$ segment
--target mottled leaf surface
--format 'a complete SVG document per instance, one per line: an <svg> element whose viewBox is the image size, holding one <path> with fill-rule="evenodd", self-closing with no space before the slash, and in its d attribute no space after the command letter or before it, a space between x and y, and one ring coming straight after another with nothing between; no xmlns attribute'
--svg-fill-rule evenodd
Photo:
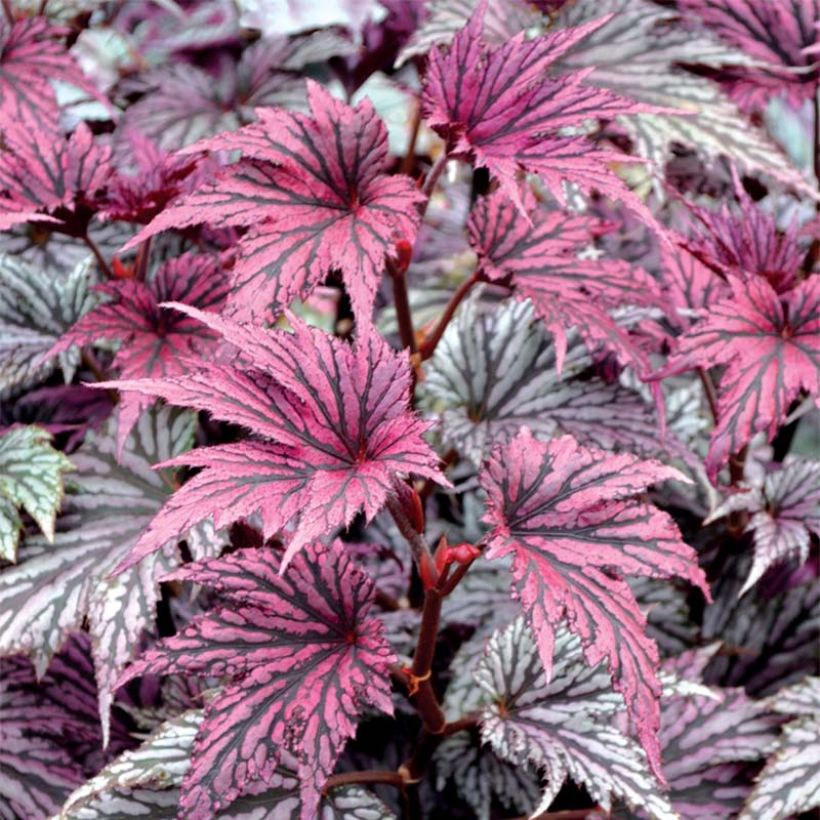
<svg viewBox="0 0 820 820"><path fill-rule="evenodd" d="M786 417L791 403L804 389L814 396L820 395L820 278L814 275L781 297L764 277L743 280L731 277L732 296L714 305L703 319L681 337L677 348L665 367L655 375L661 377L700 367L725 366L719 382L718 421L713 431L706 466L711 478L760 431L771 440Z"/></svg>
<svg viewBox="0 0 820 820"><path fill-rule="evenodd" d="M249 226L250 230L240 242L241 257L233 271L231 308L241 314L263 315L271 305L278 311L297 298L306 296L332 272L340 271L359 320L368 322L387 256L394 255L397 240L413 241L419 221L416 206L423 199L408 176L384 174L388 161L387 130L367 99L353 109L337 100L317 84L307 81L312 117L279 109L257 109L258 123L198 144L197 149L241 151L242 159L222 172L214 182L165 211L129 244L133 244L161 231L209 222L220 225Z"/></svg>
<svg viewBox="0 0 820 820"><path fill-rule="evenodd" d="M800 459L795 460L767 474L759 484L750 486L731 496L712 514L713 518L744 510L749 516L746 529L753 533L755 549L752 567L741 591L741 595L759 581L766 571L778 563L794 557L801 565L808 560L812 532L820 537L820 463Z"/></svg>
<svg viewBox="0 0 820 820"><path fill-rule="evenodd" d="M550 683L546 682L538 648L522 617L507 628L493 635L475 673L475 680L490 702L482 711L480 719L482 737L500 757L515 765L528 764L540 770L545 781L545 792L536 812L548 810L568 775L584 787L606 811L616 797L644 810L653 818L671 818L675 816L657 781L650 771L646 755L637 743L626 736L615 725L614 715L623 708L623 699L613 691L611 678L602 667L592 668L586 665L579 640L563 629L555 637L555 654Z"/></svg>
<svg viewBox="0 0 820 820"><path fill-rule="evenodd" d="M76 471L70 475L73 491L65 497L53 544L41 536L30 537L22 544L18 565L0 570L0 653L22 652L31 656L41 674L68 634L87 622L93 641L95 671L100 692L99 710L106 732L114 680L135 651L144 630L153 628L155 604L159 592L157 575L173 567L175 539L152 557L115 577L109 574L128 551L161 506L168 493L167 484L151 466L191 446L194 419L164 410L144 414L129 438L119 463L115 457L114 430L88 434L85 444L71 458Z"/></svg>
<svg viewBox="0 0 820 820"><path fill-rule="evenodd" d="M645 632L646 621L622 575L684 578L708 593L704 575L697 565L694 551L683 542L672 517L635 497L653 483L680 476L677 470L624 453L616 454L582 446L568 436L540 443L525 427L508 446L497 448L479 478L489 498L485 520L490 526L488 558L512 554L513 587L534 632L542 662L547 670L551 668L556 626L566 617L570 630L580 638L588 664L595 665L606 659L616 688L622 695L654 772L660 771L657 647Z"/></svg>
<svg viewBox="0 0 820 820"><path fill-rule="evenodd" d="M436 455L421 436L428 426L409 409L410 371L405 354L395 353L375 332L363 331L353 345L290 318L294 333L244 325L176 305L218 332L242 353L233 365L205 364L182 377L113 382L106 385L162 398L174 404L205 410L217 419L241 425L256 433L255 440L194 450L173 463L205 467L174 494L121 566L127 567L212 514L217 529L260 511L265 537L276 535L289 521L297 524L288 539L286 562L308 541L348 525L360 510L371 520L386 501L396 477L412 474L443 482Z"/></svg>
<svg viewBox="0 0 820 820"><path fill-rule="evenodd" d="M577 258L579 252L591 243L601 223L589 217L535 206L523 214L505 197L495 194L480 201L473 209L468 224L470 242L479 257L480 271L491 280L501 280L508 277L517 297L532 299L535 312L555 337L557 369L561 370L567 347L566 330L574 326L591 351L613 352L622 364L632 364L638 373L648 372L649 365L646 353L609 314L608 310L625 304L646 305L658 304L659 299L655 282L646 272L619 260Z"/></svg>
<svg viewBox="0 0 820 820"><path fill-rule="evenodd" d="M68 348L55 358L44 356L56 341L94 302L88 291L91 278L91 258L86 258L64 276L51 274L10 254L1 254L0 259L0 395L30 386L47 377L59 362L66 382L70 381L79 362L79 351L75 348Z"/></svg>
<svg viewBox="0 0 820 820"><path fill-rule="evenodd" d="M388 666L393 657L378 620L366 617L372 602L372 581L353 566L340 544L329 548L314 545L301 552L281 575L282 557L268 549L244 550L227 557L187 566L172 576L213 587L226 602L197 619L179 633L148 652L128 672L124 680L148 673L207 674L233 680L206 708L204 720L195 745L191 768L182 784L181 816L203 818L247 791L248 783L270 784L284 750L297 756L303 818L312 817L321 789L346 741L353 735L362 710L370 705L392 714Z"/></svg>
<svg viewBox="0 0 820 820"><path fill-rule="evenodd" d="M493 310L482 310L479 302L471 300L462 308L447 329L427 367L425 379L421 386L433 407L440 413L444 441L478 465L490 454L492 443L510 440L523 425L542 439L566 432L580 441L609 449L625 448L654 454L660 447L659 426L652 406L633 390L586 374L593 364L578 336L572 334L560 375L557 368L557 351L529 301L511 301Z"/></svg>
<svg viewBox="0 0 820 820"><path fill-rule="evenodd" d="M50 445L51 437L44 429L34 426L12 427L0 437L0 560L15 562L22 521L18 511L20 507L32 517L48 542L53 542L56 515L62 501L64 489L63 473L73 470L72 462L62 453Z"/></svg>
<svg viewBox="0 0 820 820"><path fill-rule="evenodd" d="M783 727L783 735L773 756L769 758L740 816L744 820L763 817L779 820L793 815L816 810L820 805L820 772L816 763L820 757L820 678L809 677L774 696L769 701L772 708L783 714L800 716Z"/></svg>

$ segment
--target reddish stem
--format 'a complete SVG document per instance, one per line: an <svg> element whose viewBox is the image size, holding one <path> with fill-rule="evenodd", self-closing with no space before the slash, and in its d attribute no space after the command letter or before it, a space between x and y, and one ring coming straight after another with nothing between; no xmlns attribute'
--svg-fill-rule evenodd
<svg viewBox="0 0 820 820"><path fill-rule="evenodd" d="M110 279L114 278L110 266L103 256L100 250L87 233L83 236L83 240L92 252L105 278Z"/></svg>
<svg viewBox="0 0 820 820"><path fill-rule="evenodd" d="M415 335L407 290L405 272L399 269L392 260L388 259L386 264L388 272L392 280L394 300L400 337L403 348L409 348L411 354L416 353L416 346Z"/></svg>
<svg viewBox="0 0 820 820"><path fill-rule="evenodd" d="M472 288L480 279L479 273L476 271L458 287L451 297L437 325L420 346L419 351L423 360L427 360L432 356L446 329L453 317L458 307Z"/></svg>
<svg viewBox="0 0 820 820"><path fill-rule="evenodd" d="M326 782L323 790L324 794L337 787L356 784L382 784L391 785L403 789L405 785L405 780L399 772L384 770L363 770L331 775Z"/></svg>
<svg viewBox="0 0 820 820"><path fill-rule="evenodd" d="M400 173L408 175L412 172L415 161L415 148L421 124L421 106L417 105L412 120L407 150L400 166Z"/></svg>
<svg viewBox="0 0 820 820"><path fill-rule="evenodd" d="M421 187L421 191L426 197L420 208L421 217L423 218L429 205L430 198L438 180L445 169L449 158L449 152L445 149L434 162Z"/></svg>
<svg viewBox="0 0 820 820"><path fill-rule="evenodd" d="M703 368L698 368L698 372L710 410L714 424L718 424L718 402L714 384L708 371Z"/></svg>
<svg viewBox="0 0 820 820"><path fill-rule="evenodd" d="M13 11L10 4L10 0L2 0L2 4L5 15L9 24L13 26L15 23L15 17Z"/></svg>

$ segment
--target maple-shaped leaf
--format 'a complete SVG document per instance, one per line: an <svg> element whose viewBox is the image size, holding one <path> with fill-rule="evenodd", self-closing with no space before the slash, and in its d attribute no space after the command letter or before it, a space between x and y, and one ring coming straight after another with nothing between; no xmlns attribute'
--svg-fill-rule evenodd
<svg viewBox="0 0 820 820"><path fill-rule="evenodd" d="M686 203L694 221L692 236L684 243L697 257L727 278L733 275L741 277L764 276L780 294L794 287L805 253L799 242L799 225L795 220L782 231L774 214L767 213L753 203L750 197L741 189L739 193L740 207L735 209L725 205L718 210L711 210Z"/></svg>
<svg viewBox="0 0 820 820"><path fill-rule="evenodd" d="M645 634L645 619L622 575L640 575L665 578L679 576L709 592L693 550L686 545L670 516L645 502L633 499L651 484L682 476L677 470L624 453L616 454L581 446L568 435L549 442L536 441L525 427L508 446L498 447L479 477L489 498L485 520L490 526L488 558L512 555L513 588L532 627L545 669L551 668L556 626L566 617L571 630L580 637L587 661L593 666L606 658L616 689L622 693L654 772L660 773L657 647Z"/></svg>
<svg viewBox="0 0 820 820"><path fill-rule="evenodd" d="M806 812L815 812L820 805L820 770L817 765L820 754L820 677L808 677L801 682L781 691L769 700L770 707L782 714L798 716L783 728L783 735L774 754L769 759L758 777L755 787L739 817L743 820L755 820L763 817L780 820Z"/></svg>
<svg viewBox="0 0 820 820"><path fill-rule="evenodd" d="M816 0L785 0L775 3L759 3L754 0L724 0L719 4L698 0L682 0L677 7L683 12L699 20L722 39L750 55L755 61L754 67L736 68L728 73L733 98L744 104L744 108L764 109L774 95L786 94L796 108L817 93L820 73L815 60L804 51L817 42L816 22L820 17L820 2Z"/></svg>
<svg viewBox="0 0 820 820"><path fill-rule="evenodd" d="M771 566L794 557L801 565L808 560L811 534L820 535L820 463L804 460L793 460L777 470L768 473L762 480L729 497L710 517L714 519L740 510L750 514L746 528L754 534L755 553L751 569L740 594L744 593L759 580Z"/></svg>
<svg viewBox="0 0 820 820"><path fill-rule="evenodd" d="M660 736L663 752L663 768L670 787L669 798L681 817L726 818L735 817L751 787L750 765L764 758L775 747L781 720L766 703L750 699L741 688L706 687L702 685L703 672L719 645L688 651L664 663L663 668L681 679L701 684L702 694L678 694L663 698Z"/></svg>
<svg viewBox="0 0 820 820"><path fill-rule="evenodd" d="M42 270L10 254L0 254L0 396L14 390L29 387L46 378L58 363L61 368L65 382L70 382L81 358L77 348L68 348L55 358L44 356L61 335L92 306L93 298L88 292L91 281L92 257L85 258L63 277L48 275Z"/></svg>
<svg viewBox="0 0 820 820"><path fill-rule="evenodd" d="M646 110L645 106L584 82L588 72L575 72L549 77L545 71L574 45L606 22L605 18L526 41L523 31L496 48L487 48L482 39L483 6L476 11L448 48L435 48L430 52L422 100L428 124L446 139L454 156L469 158L499 180L502 191L520 207L517 175L520 169L538 174L558 201L565 201L563 182L576 183L585 193L594 190L615 199L621 199L652 224L655 219L640 199L610 170L611 163L635 161L625 154L600 148L584 136L564 136L564 129L582 127L587 121Z"/></svg>
<svg viewBox="0 0 820 820"><path fill-rule="evenodd" d="M644 811L651 817L666 820L676 816L662 792L661 785L650 772L646 755L637 743L626 736L615 726L617 713L623 710L623 699L613 691L610 677L602 667L592 668L585 664L580 641L564 629L555 636L555 661L550 682L546 682L538 649L523 619L519 618L505 629L493 634L475 672L475 680L489 702L480 712L481 737L502 758L515 765L529 765L541 771L545 790L536 814L549 808L568 776L585 787L595 801L609 811L614 796Z"/></svg>
<svg viewBox="0 0 820 820"><path fill-rule="evenodd" d="M0 120L3 124L16 123L26 127L47 128L56 136L58 129L59 108L52 82L61 81L98 95L96 91L59 39L66 30L53 26L42 16L26 18L10 24L5 16L0 21Z"/></svg>
<svg viewBox="0 0 820 820"><path fill-rule="evenodd" d="M566 329L575 326L592 352L603 350L614 353L622 364L633 364L639 374L649 370L647 354L608 313L608 309L627 303L642 305L658 304L659 297L655 283L647 273L620 260L580 259L577 254L593 240L600 223L589 217L541 207L529 208L526 216L503 195L498 193L481 200L473 209L468 224L470 242L479 257L479 269L489 280L510 279L516 297L531 299L536 313L555 337L557 366L560 373L567 346Z"/></svg>
<svg viewBox="0 0 820 820"><path fill-rule="evenodd" d="M281 575L282 556L269 549L242 550L227 557L189 565L171 576L209 586L221 594L221 604L148 652L128 670L121 682L148 673L163 674L181 672L231 678L231 683L209 703L194 748L192 762L182 786L180 817L205 818L246 792L249 782L268 783L274 776L283 751L295 755L303 802L302 818L312 817L323 787L345 742L354 734L362 709L372 705L392 715L388 666L394 658L377 619L366 617L372 603L373 585L338 545L327 548L313 544L300 553Z"/></svg>
<svg viewBox="0 0 820 820"><path fill-rule="evenodd" d="M73 464L64 454L50 446L51 435L37 426L13 427L0 437L0 560L15 562L22 523L18 511L20 507L33 518L47 540L53 542L56 515L63 497L63 473L73 470Z"/></svg>
<svg viewBox="0 0 820 820"><path fill-rule="evenodd" d="M153 629L155 602L159 594L158 575L174 566L176 539L138 566L115 577L109 574L128 551L161 506L169 491L165 481L151 466L192 446L194 418L164 409L143 414L128 441L119 463L116 457L116 445L111 425L102 433L89 433L84 444L72 457L71 490L64 499L53 544L41 536L28 537L21 546L18 565L0 569L0 654L22 652L32 657L41 675L70 632L80 629L86 621L93 640L94 665L99 691L99 707L104 737L107 737L113 681L135 651L144 631Z"/></svg>
<svg viewBox="0 0 820 820"><path fill-rule="evenodd" d="M413 241L419 221L416 205L423 199L410 178L401 175L387 176L387 130L366 99L353 109L333 97L317 83L307 81L312 117L279 109L257 109L258 123L198 144L195 148L214 150L240 150L243 159L225 169L211 185L186 197L164 212L125 247L133 246L151 235L170 228L182 228L207 222L252 228L239 242L241 257L233 271L233 294L228 306L240 314L263 315L272 303L277 310L308 294L331 273L340 270L359 320L368 322L387 256L393 256L397 240Z"/></svg>
<svg viewBox="0 0 820 820"><path fill-rule="evenodd" d="M244 325L181 305L175 307L215 329L242 354L232 365L206 364L182 376L113 382L104 385L160 397L173 404L208 411L214 418L244 426L258 436L253 440L192 451L172 463L205 468L176 492L121 566L126 568L212 514L217 529L260 511L265 537L272 537L291 521L297 524L289 537L285 563L308 541L350 524L361 509L370 521L386 503L397 477L413 474L447 484L438 467L438 457L422 437L429 425L408 408L411 373L406 354L394 352L376 332L365 329L352 345L290 317L293 333Z"/></svg>
<svg viewBox="0 0 820 820"><path fill-rule="evenodd" d="M657 168L663 168L676 144L689 147L710 161L725 154L741 168L765 173L812 196L811 187L787 158L784 151L760 128L753 125L724 94L718 85L700 72L686 70L683 65L721 68L753 64L751 57L709 36L702 28L683 25L676 10L646 0L576 0L564 4L551 23L561 31L588 25L608 15L608 20L562 56L556 70L589 71L586 82L652 106L662 106L667 112L639 113L617 119L633 140L636 154L653 161ZM667 109L679 109L681 113L670 113Z"/></svg>
<svg viewBox="0 0 820 820"><path fill-rule="evenodd" d="M229 292L227 277L215 257L188 253L162 264L146 283L131 279L105 283L95 289L109 300L85 315L57 342L47 355L52 358L73 348L104 340L121 342L112 364L124 379L176 376L186 371L188 359L210 356L218 344L219 336L205 325L178 311L160 305L172 300L204 309L220 310ZM122 447L139 414L151 401L138 394L125 392L118 406L118 447Z"/></svg>
<svg viewBox="0 0 820 820"><path fill-rule="evenodd" d="M0 229L5 230L19 224L32 221L48 223L48 227L76 236L84 236L94 213L95 198L105 186L112 170L110 164L111 148L96 142L89 126L82 122L67 139L40 127L25 127L22 123L16 122L3 128L4 151L0 155Z"/></svg>
<svg viewBox="0 0 820 820"><path fill-rule="evenodd" d="M820 396L820 277L812 276L781 297L764 277L743 280L730 277L732 296L714 305L699 322L684 334L666 366L654 375L659 378L699 367L726 366L720 378L717 423L713 431L706 461L707 472L712 480L732 455L737 454L757 432L764 432L770 441L787 416L791 402L805 389L813 396Z"/></svg>
<svg viewBox="0 0 820 820"><path fill-rule="evenodd" d="M448 327L426 369L423 390L441 416L443 440L478 465L489 454L492 442L510 439L525 425L540 437L547 438L558 432L572 434L577 440L609 449L625 448L653 455L661 449L658 423L652 407L639 394L617 383L609 384L585 373L594 364L575 335L558 376L556 350L542 324L535 319L530 301L510 301L492 311L482 311L477 300L469 300Z"/></svg>

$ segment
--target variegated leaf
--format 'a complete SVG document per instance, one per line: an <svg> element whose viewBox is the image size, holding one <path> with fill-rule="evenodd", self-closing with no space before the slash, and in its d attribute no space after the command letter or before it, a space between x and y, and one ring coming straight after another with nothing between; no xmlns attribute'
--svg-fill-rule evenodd
<svg viewBox="0 0 820 820"><path fill-rule="evenodd" d="M50 436L44 429L34 426L12 428L0 437L0 531L0 561L15 562L22 523L18 513L20 506L32 517L48 542L53 544L55 519L63 497L64 487L63 473L74 469L70 460L62 453L50 446Z"/></svg>
<svg viewBox="0 0 820 820"><path fill-rule="evenodd" d="M143 415L127 443L120 463L115 457L115 441L111 424L104 433L89 433L83 446L71 457L76 471L72 476L73 491L66 497L53 545L43 537L30 537L22 545L19 564L0 570L0 653L29 653L41 674L68 634L87 622L93 638L95 668L100 694L99 708L106 738L113 685L120 670L133 655L143 631L153 629L155 602L159 592L157 576L174 565L176 538L154 555L116 578L110 574L159 509L170 490L161 476L151 466L192 446L194 418L164 409Z"/></svg>

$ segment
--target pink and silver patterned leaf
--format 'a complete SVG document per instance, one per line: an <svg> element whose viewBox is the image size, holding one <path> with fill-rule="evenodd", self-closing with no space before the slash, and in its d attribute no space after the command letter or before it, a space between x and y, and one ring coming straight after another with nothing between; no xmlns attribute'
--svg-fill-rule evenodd
<svg viewBox="0 0 820 820"><path fill-rule="evenodd" d="M637 743L626 736L616 726L615 715L624 708L623 699L613 691L611 678L601 666L592 669L586 664L579 640L564 629L555 635L555 655L550 683L546 682L538 648L522 617L506 628L493 635L475 673L475 681L488 701L481 712L480 721L482 741L490 744L496 754L513 765L530 765L542 773L544 793L536 813L548 810L568 776L585 787L595 801L606 810L610 809L613 798L618 798L656 818L665 820L676 816L663 794L661 785L651 773L646 755Z"/></svg>
<svg viewBox="0 0 820 820"><path fill-rule="evenodd" d="M73 456L72 492L65 498L53 545L40 536L30 537L22 545L18 565L0 570L0 654L22 652L31 656L41 674L68 634L87 624L93 639L95 673L100 693L99 710L106 739L114 680L134 652L144 631L153 629L155 602L159 593L158 576L174 566L176 538L142 563L115 577L110 574L143 531L168 495L167 484L151 465L180 453L193 443L194 418L164 409L144 414L132 434L118 463L113 430L88 434L85 443Z"/></svg>
<svg viewBox="0 0 820 820"><path fill-rule="evenodd" d="M790 404L804 389L814 396L820 396L820 277L810 277L781 298L767 280L761 277L744 281L732 276L730 283L733 296L714 305L698 323L684 334L669 361L654 377L660 378L700 367L705 368L721 365L725 367L720 379L718 403L718 422L713 431L705 466L713 481L719 470L759 432L764 432L770 441L787 416Z"/></svg>
<svg viewBox="0 0 820 820"><path fill-rule="evenodd" d="M92 257L85 258L64 276L49 273L10 254L1 254L0 259L0 396L34 385L48 376L59 363L65 382L70 382L80 361L79 349L71 347L56 357L49 357L45 355L63 333L93 305L93 297L90 293Z"/></svg>
<svg viewBox="0 0 820 820"><path fill-rule="evenodd" d="M763 817L780 820L806 812L815 812L820 805L820 770L817 765L820 754L820 677L809 677L769 699L771 707L784 714L800 715L797 719L786 725L776 751L769 759L758 777L755 787L739 817L743 820L752 820Z"/></svg>
<svg viewBox="0 0 820 820"><path fill-rule="evenodd" d="M808 560L812 532L820 537L820 463L806 460L792 460L779 469L767 473L760 486L753 485L729 497L710 517L715 519L741 510L749 514L747 530L753 533L755 547L752 567L741 591L741 595L759 581L769 568L792 557L802 564Z"/></svg>
<svg viewBox="0 0 820 820"><path fill-rule="evenodd" d="M525 42L523 31L493 49L483 42L483 4L473 15L448 48L434 47L429 56L422 102L428 124L449 142L454 155L470 159L479 167L486 167L508 197L521 208L517 177L520 169L539 174L553 196L564 202L564 181L575 183L586 193L593 190L622 201L654 224L654 218L644 204L609 167L611 163L635 161L626 154L599 148L583 136L561 136L562 129L583 127L587 121L647 110L646 106L585 82L588 70L549 76L545 71L573 46L607 22L603 17L576 28L568 28Z"/></svg>
<svg viewBox="0 0 820 820"><path fill-rule="evenodd" d="M671 801L681 816L688 818L727 818L736 816L751 788L750 763L763 759L776 745L779 726L782 722L765 703L751 700L742 689L709 687L710 695L671 696L662 701L661 743L663 750L663 769L669 783ZM716 646L691 650L665 663L663 668L681 678L699 683L705 667L716 650Z"/></svg>
<svg viewBox="0 0 820 820"><path fill-rule="evenodd" d="M680 68L687 63L718 67L749 64L750 57L710 37L704 31L677 24L678 16L674 11L646 0L578 0L563 6L554 20L554 26L571 30L600 19L602 15L612 15L607 22L576 45L558 63L562 70L591 71L586 82L650 105L681 109L681 114L646 113L620 118L635 143L636 153L653 161L661 169L669 157L671 146L676 143L691 147L710 160L725 154L742 169L764 172L811 195L810 187L772 139L752 124L709 78Z"/></svg>
<svg viewBox="0 0 820 820"><path fill-rule="evenodd" d="M19 507L32 517L48 542L53 544L55 533L55 519L64 495L64 481L63 474L74 469L70 460L61 452L51 446L51 437L43 428L33 426L15 426L0 436L0 561L15 563L17 558L17 551L22 523L19 513Z"/></svg>
<svg viewBox="0 0 820 820"><path fill-rule="evenodd" d="M337 100L316 83L307 81L312 116L292 114L282 109L257 109L259 121L240 130L198 143L193 149L240 150L243 159L225 169L213 184L187 197L163 213L128 244L127 248L160 231L206 223L252 227L240 241L241 256L233 271L233 295L228 307L239 314L263 315L272 304L278 312L296 298L306 298L330 273L340 270L358 319L368 323L387 257L394 255L396 241L413 241L419 221L416 205L423 200L411 179L401 175L387 176L387 130L367 99L353 109Z"/></svg>
<svg viewBox="0 0 820 820"><path fill-rule="evenodd" d="M90 128L82 122L67 139L40 127L26 127L18 122L4 126L3 137L5 149L0 155L0 229L7 230L16 225L32 221L49 223L50 227L75 235L83 236L93 213L89 208L104 188L111 173L110 159L111 149L95 140Z"/></svg>
<svg viewBox="0 0 820 820"><path fill-rule="evenodd" d="M556 350L540 322L535 321L533 305L528 301L510 301L491 311L483 310L477 300L469 300L448 327L426 369L422 389L441 419L441 430L445 444L456 448L478 466L489 455L493 442L508 441L525 425L540 439L567 432L580 441L608 449L624 448L653 456L663 448L654 408L639 394L615 382L611 384L585 374L594 364L577 336L573 333L560 376L557 371Z"/></svg>
<svg viewBox="0 0 820 820"><path fill-rule="evenodd" d="M5 15L0 22L0 119L4 123L18 123L27 127L48 128L54 136L58 131L59 108L52 82L60 81L97 94L95 90L59 39L67 31L53 26L41 16L18 20L11 26Z"/></svg>
<svg viewBox="0 0 820 820"><path fill-rule="evenodd" d="M566 618L571 630L580 637L587 661L594 666L606 658L616 689L623 694L627 709L655 774L660 773L658 653L655 643L645 635L646 621L622 575L668 578L677 576L697 586L708 596L708 587L693 550L684 543L675 523L667 514L642 501L633 499L651 484L682 476L677 470L624 453L614 454L580 445L568 435L546 443L535 440L525 427L508 446L498 447L479 477L489 499L485 520L490 526L488 558L512 555L513 587L536 637L541 659L547 671L551 667L556 627Z"/></svg>
<svg viewBox="0 0 820 820"><path fill-rule="evenodd" d="M510 283L517 298L531 298L536 313L555 337L557 369L560 373L567 347L566 330L574 325L592 353L603 351L613 352L621 364L631 364L640 375L649 369L648 357L638 342L613 320L608 310L625 304L656 305L660 302L657 286L649 274L620 260L578 259L579 252L591 244L602 224L596 219L537 206L527 208L527 216L500 194L494 194L481 200L473 209L468 224L470 242L479 257L479 270L491 281L511 277ZM528 196L524 204L532 203Z"/></svg>
<svg viewBox="0 0 820 820"><path fill-rule="evenodd" d="M820 17L820 2L816 0L785 0L775 3L761 3L754 0L726 0L719 4L698 0L682 0L677 7L686 15L684 19L696 19L726 42L750 55L757 64L754 68L737 69L729 73L732 96L744 99L750 108L764 109L773 96L785 94L796 108L817 93L819 76L817 64L805 50L817 42L816 22Z"/></svg>
<svg viewBox="0 0 820 820"><path fill-rule="evenodd" d="M112 364L124 379L147 377L159 378L182 375L188 368L190 360L211 358L219 343L219 336L207 326L176 310L159 306L166 302L174 301L206 310L219 311L229 294L228 278L216 257L187 253L163 263L146 283L131 279L105 283L95 289L109 299L86 314L63 335L45 357L51 358L77 347L104 340L121 342ZM118 406L118 447L122 447L140 413L151 402L140 395L125 392Z"/></svg>
<svg viewBox="0 0 820 820"><path fill-rule="evenodd" d="M128 670L121 682L146 673L164 674L182 671L230 678L232 682L205 708L205 719L195 742L192 765L182 785L181 816L202 819L247 792L250 782L270 783L284 750L297 756L303 818L312 817L322 787L346 741L354 734L362 710L371 705L392 714L388 665L394 660L378 620L366 617L372 603L373 585L337 545L329 548L313 545L302 551L281 575L282 557L269 549L242 550L227 557L189 565L172 576L214 588L225 602L149 652Z"/></svg>
<svg viewBox="0 0 820 820"><path fill-rule="evenodd" d="M168 402L209 412L216 419L245 426L261 439L192 451L173 463L205 468L176 492L120 567L127 568L211 514L218 529L260 511L265 538L274 536L291 521L297 525L289 537L285 563L308 541L349 525L359 510L371 521L393 492L393 480L409 473L447 484L438 467L438 457L422 437L428 426L408 406L411 373L406 355L394 352L378 334L365 329L352 345L290 317L293 333L243 325L181 305L175 306L218 332L242 354L233 365L204 364L184 376L108 383L104 385L164 398Z"/></svg>

